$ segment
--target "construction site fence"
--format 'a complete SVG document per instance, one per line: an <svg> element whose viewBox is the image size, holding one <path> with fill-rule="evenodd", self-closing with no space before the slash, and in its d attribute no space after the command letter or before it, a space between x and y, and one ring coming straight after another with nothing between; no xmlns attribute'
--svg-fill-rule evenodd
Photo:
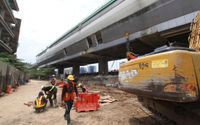
<svg viewBox="0 0 200 125"><path fill-rule="evenodd" d="M10 65L4 63L0 61L0 93L2 92L6 92L7 86L10 86L14 88L14 87L26 84L29 80L30 76L29 73L23 72L16 68Z"/></svg>

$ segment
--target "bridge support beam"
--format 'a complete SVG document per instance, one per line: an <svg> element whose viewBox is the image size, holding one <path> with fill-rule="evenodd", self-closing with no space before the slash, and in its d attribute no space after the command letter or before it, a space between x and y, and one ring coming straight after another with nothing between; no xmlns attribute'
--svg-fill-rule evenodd
<svg viewBox="0 0 200 125"><path fill-rule="evenodd" d="M62 80L63 77L64 79L64 66L62 65L58 67L58 74Z"/></svg>
<svg viewBox="0 0 200 125"><path fill-rule="evenodd" d="M75 76L79 76L80 68L81 67L77 64L73 65L72 69L73 67L72 74Z"/></svg>
<svg viewBox="0 0 200 125"><path fill-rule="evenodd" d="M63 74L64 72L64 66L62 65L58 67L58 74Z"/></svg>
<svg viewBox="0 0 200 125"><path fill-rule="evenodd" d="M108 73L108 61L106 59L102 58L100 58L99 61L99 74L103 75L107 75Z"/></svg>

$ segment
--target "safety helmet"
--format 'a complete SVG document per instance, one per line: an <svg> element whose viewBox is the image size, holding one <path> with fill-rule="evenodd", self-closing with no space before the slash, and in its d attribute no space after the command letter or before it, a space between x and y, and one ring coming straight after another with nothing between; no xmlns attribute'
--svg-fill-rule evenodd
<svg viewBox="0 0 200 125"><path fill-rule="evenodd" d="M43 89L44 87L44 85L43 85L39 88Z"/></svg>
<svg viewBox="0 0 200 125"><path fill-rule="evenodd" d="M38 95L38 97L45 95L44 94L41 90Z"/></svg>
<svg viewBox="0 0 200 125"><path fill-rule="evenodd" d="M53 77L55 77L54 73L52 76Z"/></svg>
<svg viewBox="0 0 200 125"><path fill-rule="evenodd" d="M67 79L73 81L74 80L74 76L72 75L68 75Z"/></svg>
<svg viewBox="0 0 200 125"><path fill-rule="evenodd" d="M80 83L79 82L78 87L82 86L82 83Z"/></svg>

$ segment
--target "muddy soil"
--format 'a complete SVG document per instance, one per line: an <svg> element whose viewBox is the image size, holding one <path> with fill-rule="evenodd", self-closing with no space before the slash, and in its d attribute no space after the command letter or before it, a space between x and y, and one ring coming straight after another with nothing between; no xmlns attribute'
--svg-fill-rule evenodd
<svg viewBox="0 0 200 125"><path fill-rule="evenodd" d="M124 92L115 88L111 88L97 85L91 85L87 87L89 91L99 91L99 96L104 96L108 95L118 100L114 102L106 104L100 104L100 108L96 111L90 112L83 112L77 113L74 107L71 113L72 125L80 125L78 124L89 125L167 125L171 123L164 119L154 115L143 107L138 101L136 96L132 94ZM0 125L42 125L46 124L51 125L68 125L63 116L65 109L61 107L56 108L52 108L47 105L47 111L40 113L35 113L32 105L29 107L23 104L34 100L40 90L40 86L49 84L49 81L42 81L32 80L26 85L20 86L16 91L11 93L12 94L7 94L0 98ZM60 100L61 88L57 87L58 89L58 103Z"/></svg>

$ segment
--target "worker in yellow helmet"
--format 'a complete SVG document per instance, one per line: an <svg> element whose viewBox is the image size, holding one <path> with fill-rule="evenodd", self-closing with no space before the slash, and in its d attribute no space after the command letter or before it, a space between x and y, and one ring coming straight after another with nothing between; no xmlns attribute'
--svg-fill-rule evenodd
<svg viewBox="0 0 200 125"><path fill-rule="evenodd" d="M78 87L81 88L83 93L87 93L88 91L87 92L87 88L84 84L83 86L81 82L80 84L79 82Z"/></svg>
<svg viewBox="0 0 200 125"><path fill-rule="evenodd" d="M61 99L62 103L64 99L66 106L66 108L64 116L65 120L67 120L67 124L70 125L71 125L70 120L70 111L72 107L75 96L75 92L77 97L78 95L78 93L75 81L74 80L74 76L72 75L68 75L67 79L67 83L64 85L63 86L62 94Z"/></svg>

